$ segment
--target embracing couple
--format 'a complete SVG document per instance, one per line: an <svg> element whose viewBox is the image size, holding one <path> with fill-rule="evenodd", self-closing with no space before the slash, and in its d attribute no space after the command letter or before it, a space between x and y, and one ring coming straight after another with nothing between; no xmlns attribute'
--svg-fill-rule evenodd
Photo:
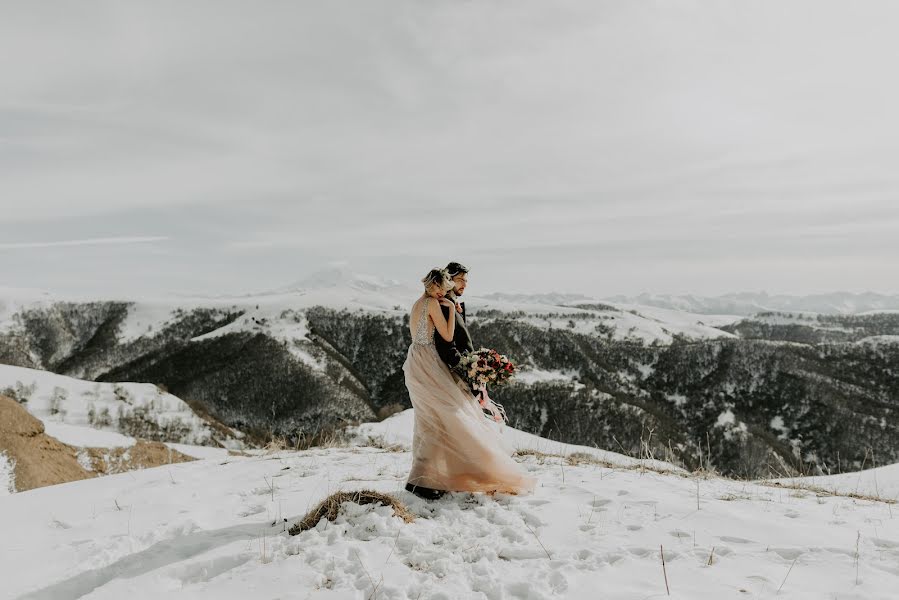
<svg viewBox="0 0 899 600"><path fill-rule="evenodd" d="M459 263L451 262L444 269L434 268L422 279L424 292L411 307L409 325L412 339L403 368L406 384L414 410L414 425L412 447L412 464L406 486L407 490L427 499L437 499L447 491L498 492L515 494L532 491L537 483L511 457L514 450L502 436L492 420L487 418L460 369L460 362L465 354L473 352L473 346L467 327L464 303L460 301L468 282L468 269Z"/></svg>

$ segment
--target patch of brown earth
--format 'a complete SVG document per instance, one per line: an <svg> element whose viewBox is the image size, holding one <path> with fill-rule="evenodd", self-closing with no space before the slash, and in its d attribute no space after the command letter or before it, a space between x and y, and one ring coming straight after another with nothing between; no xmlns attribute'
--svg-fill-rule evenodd
<svg viewBox="0 0 899 600"><path fill-rule="evenodd" d="M168 447L164 443L139 440L133 446L121 448L85 448L93 471L101 475L106 475L141 469L191 461L195 459Z"/></svg>
<svg viewBox="0 0 899 600"><path fill-rule="evenodd" d="M81 467L77 459L77 450L45 434L43 423L32 415L16 401L5 396L0 396L0 452L4 452L8 458L15 462L14 475L14 486L16 491L23 491L50 485L89 478L97 476Z"/></svg>
<svg viewBox="0 0 899 600"><path fill-rule="evenodd" d="M42 422L28 413L26 408L11 398L0 396L0 451L14 462L14 489L19 492L45 486L134 470L190 461L194 459L159 442L137 441L132 447L118 448L75 448L46 435ZM84 468L85 463L90 465L90 470Z"/></svg>

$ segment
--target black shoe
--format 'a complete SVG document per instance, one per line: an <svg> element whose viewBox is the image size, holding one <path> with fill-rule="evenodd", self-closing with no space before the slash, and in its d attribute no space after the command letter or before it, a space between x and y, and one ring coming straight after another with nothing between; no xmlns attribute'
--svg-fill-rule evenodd
<svg viewBox="0 0 899 600"><path fill-rule="evenodd" d="M414 485L410 483L406 483L405 488L408 491L418 496L427 500L434 500L438 499L444 495L445 491Z"/></svg>

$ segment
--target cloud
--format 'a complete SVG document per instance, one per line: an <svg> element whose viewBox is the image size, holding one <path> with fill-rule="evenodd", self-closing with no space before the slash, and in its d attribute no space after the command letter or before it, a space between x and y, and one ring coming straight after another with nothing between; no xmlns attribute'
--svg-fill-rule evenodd
<svg viewBox="0 0 899 600"><path fill-rule="evenodd" d="M168 240L168 237L160 237L116 237L83 239L37 242L0 243L0 250L23 249L46 248L72 246L118 245L136 244L140 244L164 241Z"/></svg>

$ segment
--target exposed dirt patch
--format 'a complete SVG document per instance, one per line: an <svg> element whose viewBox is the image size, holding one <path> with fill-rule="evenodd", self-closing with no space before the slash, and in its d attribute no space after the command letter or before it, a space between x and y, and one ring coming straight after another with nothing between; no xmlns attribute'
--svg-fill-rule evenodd
<svg viewBox="0 0 899 600"><path fill-rule="evenodd" d="M14 464L14 489L19 492L51 485L134 470L190 461L194 459L159 442L139 440L131 447L119 448L79 448L67 445L46 434L43 423L29 413L26 408L11 398L0 396L0 449Z"/></svg>
<svg viewBox="0 0 899 600"><path fill-rule="evenodd" d="M80 465L77 458L77 450L45 434L43 423L28 413L26 409L16 401L5 396L0 396L0 450L6 453L9 458L15 461L14 484L16 491L24 491L49 485L90 478L96 476Z"/></svg>
<svg viewBox="0 0 899 600"><path fill-rule="evenodd" d="M168 447L164 443L139 440L134 446L123 448L85 448L84 450L88 455L92 471L102 475L114 474L129 471L191 461L195 459Z"/></svg>

